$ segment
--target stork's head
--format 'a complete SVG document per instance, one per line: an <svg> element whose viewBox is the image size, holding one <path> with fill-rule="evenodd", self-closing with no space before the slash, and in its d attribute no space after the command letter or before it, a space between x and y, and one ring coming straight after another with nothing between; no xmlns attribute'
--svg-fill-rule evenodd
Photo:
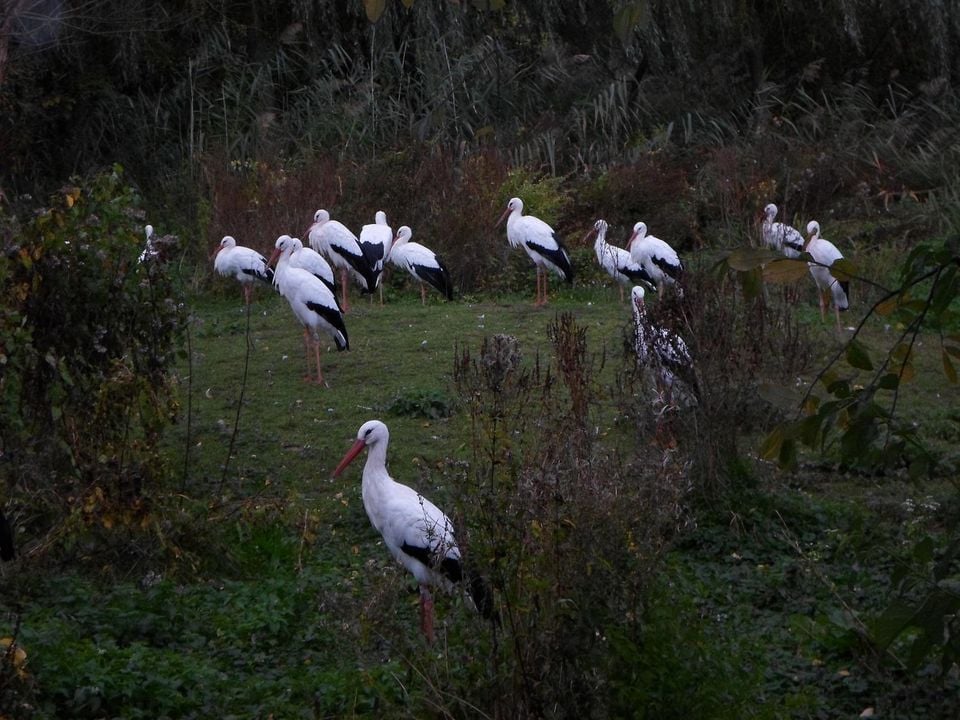
<svg viewBox="0 0 960 720"><path fill-rule="evenodd" d="M778 209L776 205L772 203L768 203L764 208L763 213L768 222L772 222L778 213Z"/></svg>
<svg viewBox="0 0 960 720"><path fill-rule="evenodd" d="M635 240L642 239L647 234L647 227L645 223L639 220L633 227L633 231L626 244L628 250L630 246Z"/></svg>
<svg viewBox="0 0 960 720"><path fill-rule="evenodd" d="M371 420L366 422L359 428L356 440L337 466L333 473L333 477L338 477L345 468L362 452L364 448L388 442L389 438L389 432L386 425L378 420Z"/></svg>
<svg viewBox="0 0 960 720"><path fill-rule="evenodd" d="M642 312L644 308L644 300L645 292L642 286L637 285L632 288L631 293L631 297L634 307L637 312Z"/></svg>
<svg viewBox="0 0 960 720"><path fill-rule="evenodd" d="M218 253L225 249L230 248L236 247L236 240L231 236L224 236L212 254L211 258L215 257Z"/></svg>
<svg viewBox="0 0 960 720"><path fill-rule="evenodd" d="M592 236L596 235L600 239L604 237L608 229L608 225L606 221L602 219L598 219L584 237L583 241L587 242Z"/></svg>
<svg viewBox="0 0 960 720"><path fill-rule="evenodd" d="M387 219L386 212L380 210L375 213L375 224L382 225L386 226L388 224Z"/></svg>
<svg viewBox="0 0 960 720"><path fill-rule="evenodd" d="M816 220L812 220L807 224L806 231L807 229L808 238L811 240L819 237L820 229L820 224Z"/></svg>
<svg viewBox="0 0 960 720"><path fill-rule="evenodd" d="M398 245L408 242L412 237L412 229L408 226L404 225L398 229L392 245L391 250Z"/></svg>
<svg viewBox="0 0 960 720"><path fill-rule="evenodd" d="M294 248L293 243L293 238L289 235L285 234L278 237L275 243L275 248L268 261L268 265L272 266L281 255L288 255L293 252Z"/></svg>
<svg viewBox="0 0 960 720"><path fill-rule="evenodd" d="M499 227L507 218L512 213L522 213L523 207L523 202L518 196L510 199L505 210L497 222L494 227Z"/></svg>

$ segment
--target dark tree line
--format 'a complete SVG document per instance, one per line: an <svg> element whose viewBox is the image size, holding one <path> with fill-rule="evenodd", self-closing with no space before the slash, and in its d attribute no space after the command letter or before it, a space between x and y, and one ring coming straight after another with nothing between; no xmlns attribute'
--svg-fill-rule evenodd
<svg viewBox="0 0 960 720"><path fill-rule="evenodd" d="M0 8L0 186L8 197L49 188L71 175L120 161L143 186L177 179L205 153L221 152L238 161L264 154L293 157L321 152L357 157L414 140L466 148L493 142L503 149L521 147L552 134L561 145L584 145L599 130L607 142L592 160L607 161L636 136L688 113L746 118L744 108L765 84L815 93L841 83L862 83L879 96L892 81L920 93L934 93L958 78L958 1L856 2L844 0L678 3L667 0L534 0L530 2L400 2L248 0L240 3L4 0ZM381 5L385 11L371 24L366 11ZM610 87L618 88L611 102L601 98ZM591 125L579 133L570 129L586 121Z"/></svg>

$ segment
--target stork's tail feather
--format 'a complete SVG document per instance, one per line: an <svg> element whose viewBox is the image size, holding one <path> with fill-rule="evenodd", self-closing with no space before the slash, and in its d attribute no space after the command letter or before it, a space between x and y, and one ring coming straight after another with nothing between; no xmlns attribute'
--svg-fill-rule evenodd
<svg viewBox="0 0 960 720"><path fill-rule="evenodd" d="M838 281L834 284L832 292L833 292L835 306L841 311L846 311L849 307L849 280Z"/></svg>

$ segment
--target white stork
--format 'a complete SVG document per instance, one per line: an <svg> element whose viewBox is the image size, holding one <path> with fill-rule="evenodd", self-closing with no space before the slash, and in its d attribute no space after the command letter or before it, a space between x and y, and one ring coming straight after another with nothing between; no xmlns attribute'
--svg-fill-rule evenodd
<svg viewBox="0 0 960 720"><path fill-rule="evenodd" d="M309 272L320 280L335 294L336 290L335 276L332 268L325 258L313 249L305 246L299 238L292 238L288 236L282 236L288 238L293 248L288 260L289 267L302 269Z"/></svg>
<svg viewBox="0 0 960 720"><path fill-rule="evenodd" d="M313 381L310 371L312 346L317 371L316 384L324 384L320 361L319 334L321 330L333 338L338 351L349 350L349 342L342 312L332 291L320 280L306 270L290 266L290 256L295 251L291 236L279 236L269 264L277 263L277 282L281 295L286 298L294 314L304 327L304 340L307 357L307 374L304 379L309 382Z"/></svg>
<svg viewBox="0 0 960 720"><path fill-rule="evenodd" d="M765 244L773 250L783 253L786 257L795 259L800 257L801 252L803 251L804 239L801 233L793 227L784 223L774 221L779 211L775 204L771 203L764 207L764 218L762 224L762 233Z"/></svg>
<svg viewBox="0 0 960 720"><path fill-rule="evenodd" d="M373 269L361 250L358 239L347 227L338 221L331 220L328 210L320 209L314 214L314 222L306 232L310 246L316 251L325 255L332 265L340 271L341 279L343 308L345 312L349 310L347 290L347 275L351 275L363 292L373 292L377 281L377 274Z"/></svg>
<svg viewBox="0 0 960 720"><path fill-rule="evenodd" d="M658 290L662 293L665 285L673 285L680 279L683 272L683 266L677 253L670 245L661 239L651 235L647 235L647 225L643 222L638 222L633 226L633 231L627 242L627 247L634 261L642 266L653 280Z"/></svg>
<svg viewBox="0 0 960 720"><path fill-rule="evenodd" d="M659 398L666 404L672 403L672 394L678 380L685 384L696 399L700 400L700 392L691 352L682 337L667 328L653 325L644 305L644 290L642 286L634 286L631 292L635 330L635 349L638 363L642 366L653 368Z"/></svg>
<svg viewBox="0 0 960 720"><path fill-rule="evenodd" d="M481 577L464 572L461 554L456 541L452 522L436 505L411 488L392 479L385 466L389 437L388 427L380 420L370 420L361 425L354 443L334 470L333 476L337 477L365 448L369 449L362 475L362 500L370 522L380 534L394 558L412 574L419 585L421 628L428 641L433 643L433 602L430 587L438 586L448 591L467 576L469 593L478 610L487 618L494 616L491 592Z"/></svg>
<svg viewBox="0 0 960 720"><path fill-rule="evenodd" d="M813 219L808 224L806 229L809 237L804 248L815 261L808 263L811 274L817 286L821 316L824 321L828 302L828 295L832 297L832 302L836 316L838 333L841 329L839 313L848 309L849 305L849 280L839 280L832 274L830 269L833 264L844 257L834 244L820 236L820 224Z"/></svg>
<svg viewBox="0 0 960 720"><path fill-rule="evenodd" d="M624 299L624 286L631 286L643 282L654 288L653 280L641 265L633 261L630 253L621 248L608 244L605 239L608 226L605 220L601 219L596 221L593 227L586 235L584 241L588 241L591 235L596 234L596 240L594 246L598 262L603 269L618 283L621 303Z"/></svg>
<svg viewBox="0 0 960 720"><path fill-rule="evenodd" d="M138 259L138 263L143 263L153 259L158 256L159 250L154 242L156 238L154 229L152 225L148 224L144 227L145 235L145 243L144 248Z"/></svg>
<svg viewBox="0 0 960 720"><path fill-rule="evenodd" d="M248 306L251 301L252 287L253 283L258 280L268 284L272 284L274 272L269 266L265 257L255 250L242 246L238 246L235 239L231 236L224 236L214 253L214 268L222 276L226 277L231 276L240 282L243 288L245 302Z"/></svg>
<svg viewBox="0 0 960 720"><path fill-rule="evenodd" d="M380 303L383 304L383 273L393 240L393 232L387 221L386 213L382 210L375 213L375 223L362 225L359 240L361 249L377 276L377 285L379 289Z"/></svg>
<svg viewBox="0 0 960 720"><path fill-rule="evenodd" d="M450 275L441 258L432 251L423 245L415 242L409 242L413 232L409 226L401 226L398 231L389 254L389 260L396 266L406 270L419 282L422 304L425 304L426 291L425 284L429 284L438 290L448 300L453 300L453 285Z"/></svg>
<svg viewBox="0 0 960 720"><path fill-rule="evenodd" d="M560 238L548 224L536 217L523 215L523 201L515 197L508 202L507 207L494 227L498 227L506 220L507 239L512 247L522 247L536 266L537 278L537 296L535 302L536 307L548 303L547 270L553 270L568 283L573 283L574 272L569 255Z"/></svg>

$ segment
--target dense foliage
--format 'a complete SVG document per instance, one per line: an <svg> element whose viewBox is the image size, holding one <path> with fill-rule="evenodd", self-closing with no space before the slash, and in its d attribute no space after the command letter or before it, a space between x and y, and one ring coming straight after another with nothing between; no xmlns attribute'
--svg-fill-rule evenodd
<svg viewBox="0 0 960 720"><path fill-rule="evenodd" d="M22 552L0 569L0 717L206 716L547 717L806 717L843 716L951 717L956 714L960 592L957 383L960 199L958 0L676 3L668 0L375 0L134 3L6 1L0 10L0 503ZM319 206L356 229L383 208L444 257L454 273L459 302L440 309L396 302L409 280L394 272L386 308L362 308L349 319L355 350L334 360L337 386L307 396L291 383L283 301L263 291L253 314L219 302L235 285L212 285L207 248L224 233L265 251L281 231L299 235ZM454 512L464 550L495 586L500 624L484 624L453 597L439 602L443 646L426 649L411 627L403 575L383 551L361 510L355 481L335 486L318 477L366 412L391 418L393 468ZM651 317L686 336L706 384L696 407L651 401L650 378L636 365L626 310L614 306L583 232L603 216L617 244L639 218L680 250L687 264L686 295L652 301ZM817 216L849 257L838 269L854 278L853 341L828 338L807 300L790 301L773 282L808 280L806 264L756 250L756 211L772 200L797 227ZM491 229L498 212L516 194L567 240L579 278L552 319L517 309L530 284L529 262ZM177 265L139 261L146 219L190 239L175 248ZM511 334L485 334L507 316Z"/></svg>
<svg viewBox="0 0 960 720"><path fill-rule="evenodd" d="M125 184L119 166L82 184L66 186L30 218L0 217L4 253L0 261L0 294L3 311L0 327L0 391L0 445L4 460L4 495L13 494L32 507L32 532L44 534L60 523L33 515L45 508L56 518L69 513L82 525L140 525L147 513L142 492L165 474L158 443L179 410L170 371L177 358L185 314L177 288L160 260L138 260L144 246L141 199Z"/></svg>

